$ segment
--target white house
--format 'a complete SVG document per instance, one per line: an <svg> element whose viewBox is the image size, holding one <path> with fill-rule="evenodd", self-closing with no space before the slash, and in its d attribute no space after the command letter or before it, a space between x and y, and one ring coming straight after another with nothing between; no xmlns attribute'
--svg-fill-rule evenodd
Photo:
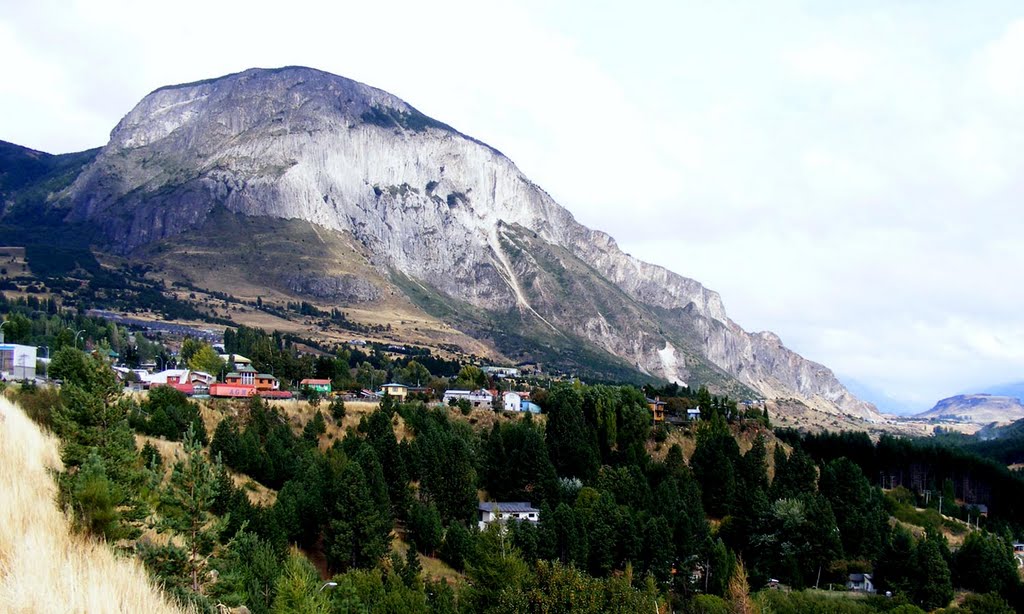
<svg viewBox="0 0 1024 614"><path fill-rule="evenodd" d="M539 510L527 502L481 502L478 506L478 526L481 531L495 521L503 524L509 520L524 521L535 523L539 522Z"/></svg>
<svg viewBox="0 0 1024 614"><path fill-rule="evenodd" d="M522 398L522 394L512 391L504 392L503 399L503 410L508 411L538 413L542 413L539 406Z"/></svg>
<svg viewBox="0 0 1024 614"><path fill-rule="evenodd" d="M687 409L687 416L688 420L692 421L696 421L700 419L701 415L701 411L699 407L697 408L693 408Z"/></svg>
<svg viewBox="0 0 1024 614"><path fill-rule="evenodd" d="M204 384L208 386L216 381L216 377L201 371L193 371L186 369L169 369L157 373L145 374L142 378L143 382L150 385L158 385L172 383L181 383Z"/></svg>
<svg viewBox="0 0 1024 614"><path fill-rule="evenodd" d="M512 391L508 391L503 394L503 409L506 411L520 411L522 400L521 396L517 393Z"/></svg>
<svg viewBox="0 0 1024 614"><path fill-rule="evenodd" d="M847 588L853 591L872 593L876 593L872 580L872 574L864 573L853 573L848 576Z"/></svg>
<svg viewBox="0 0 1024 614"><path fill-rule="evenodd" d="M16 344L0 344L0 373L4 380L34 380L36 373L36 347Z"/></svg>
<svg viewBox="0 0 1024 614"><path fill-rule="evenodd" d="M494 397L489 391L482 389L472 391L464 390L449 390L445 392L443 399L443 403L447 405L453 400L464 399L468 400L473 407L488 406L493 402Z"/></svg>

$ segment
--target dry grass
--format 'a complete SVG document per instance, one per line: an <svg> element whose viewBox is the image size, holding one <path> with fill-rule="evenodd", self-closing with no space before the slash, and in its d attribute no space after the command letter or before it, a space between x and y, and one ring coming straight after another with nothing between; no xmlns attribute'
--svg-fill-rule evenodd
<svg viewBox="0 0 1024 614"><path fill-rule="evenodd" d="M46 612L78 613L113 612L181 613L181 609L171 604L151 582L141 564L135 560L117 557L107 545L91 541L71 532L69 520L56 507L56 486L50 472L61 468L58 441L51 435L43 433L20 409L0 397L0 553L0 611L13 613Z"/></svg>
<svg viewBox="0 0 1024 614"><path fill-rule="evenodd" d="M426 556L420 553L417 555L421 565L423 577L435 581L445 579L451 585L463 584L466 580L465 576L438 558ZM391 546L392 551L398 553L404 561L409 546L401 536L394 535Z"/></svg>

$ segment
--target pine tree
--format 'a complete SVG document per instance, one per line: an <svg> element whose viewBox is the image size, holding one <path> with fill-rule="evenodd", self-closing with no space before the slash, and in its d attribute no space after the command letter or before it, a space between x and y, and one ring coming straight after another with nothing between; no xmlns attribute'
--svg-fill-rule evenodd
<svg viewBox="0 0 1024 614"><path fill-rule="evenodd" d="M210 523L214 518L212 511L217 492L217 475L221 463L212 464L203 456L201 447L191 426L185 435L184 444L185 458L175 464L167 487L161 498L163 506L162 528L173 530L181 536L188 552L187 573L191 578L193 592L200 592L200 572L205 564L204 554L212 544L220 528L220 523Z"/></svg>
<svg viewBox="0 0 1024 614"><path fill-rule="evenodd" d="M917 547L916 567L917 584L914 593L915 601L926 610L931 610L948 605L954 594L949 568L942 555L940 547L933 538L927 538Z"/></svg>

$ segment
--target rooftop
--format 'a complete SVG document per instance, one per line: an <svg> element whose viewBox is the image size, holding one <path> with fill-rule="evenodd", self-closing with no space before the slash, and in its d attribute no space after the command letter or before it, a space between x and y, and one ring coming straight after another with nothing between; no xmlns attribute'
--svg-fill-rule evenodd
<svg viewBox="0 0 1024 614"><path fill-rule="evenodd" d="M538 513L539 509L535 508L528 502L480 502L478 506L478 510L489 512L495 510L504 513Z"/></svg>

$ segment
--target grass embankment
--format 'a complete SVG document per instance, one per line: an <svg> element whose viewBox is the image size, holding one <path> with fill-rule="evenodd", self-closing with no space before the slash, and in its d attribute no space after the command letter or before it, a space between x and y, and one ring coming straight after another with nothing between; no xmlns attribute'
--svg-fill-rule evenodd
<svg viewBox="0 0 1024 614"><path fill-rule="evenodd" d="M113 612L182 613L151 582L141 564L132 559L117 557L108 546L72 533L69 520L57 507L56 485L50 473L61 468L58 439L45 433L17 407L0 396L0 550L0 611L13 613L28 612L65 612L76 613Z"/></svg>

